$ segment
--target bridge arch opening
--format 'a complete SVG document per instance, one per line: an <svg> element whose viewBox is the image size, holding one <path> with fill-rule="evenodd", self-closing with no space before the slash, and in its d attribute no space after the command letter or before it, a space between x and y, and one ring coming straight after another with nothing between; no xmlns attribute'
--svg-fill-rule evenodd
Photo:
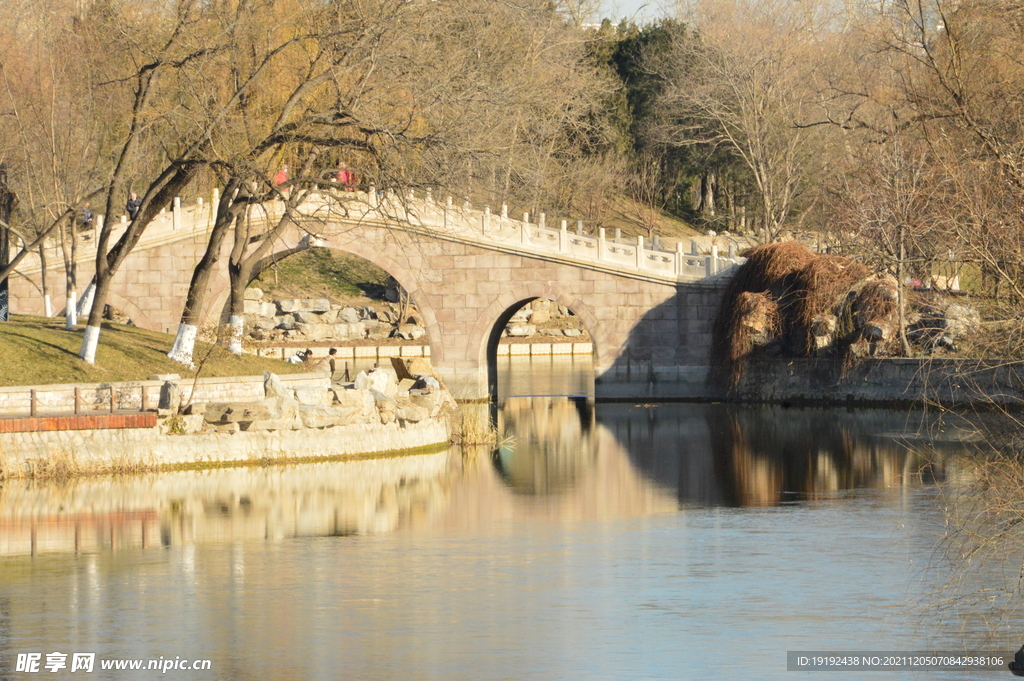
<svg viewBox="0 0 1024 681"><path fill-rule="evenodd" d="M544 296L535 296L518 300L506 306L491 325L486 344L487 390L493 404L500 398L518 395L566 395L593 396L593 338L582 317L569 306Z"/></svg>
<svg viewBox="0 0 1024 681"><path fill-rule="evenodd" d="M245 307L245 333L248 341L266 348L311 348L315 357L326 354L328 347L404 345L422 347L429 344L427 328L420 306L404 285L402 273L393 272L386 261L381 263L369 253L360 253L331 245L309 247L304 245L283 249L261 261L253 270L253 277L247 287ZM362 361L357 357L350 368L354 372L362 368L360 362L371 366L381 358L366 354ZM226 315L227 296L223 298Z"/></svg>

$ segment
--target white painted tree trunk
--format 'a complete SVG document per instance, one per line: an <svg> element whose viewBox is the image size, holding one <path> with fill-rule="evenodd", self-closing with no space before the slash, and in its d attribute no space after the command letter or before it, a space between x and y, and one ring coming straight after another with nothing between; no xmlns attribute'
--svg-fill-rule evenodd
<svg viewBox="0 0 1024 681"><path fill-rule="evenodd" d="M81 349L79 355L81 359L90 364L94 364L95 358L100 332L100 327L86 326L84 331Z"/></svg>
<svg viewBox="0 0 1024 681"><path fill-rule="evenodd" d="M68 293L66 300L66 330L74 330L77 324L76 291L72 291Z"/></svg>
<svg viewBox="0 0 1024 681"><path fill-rule="evenodd" d="M44 316L49 318L53 316L51 297L48 293L44 297Z"/></svg>
<svg viewBox="0 0 1024 681"><path fill-rule="evenodd" d="M239 356L243 352L242 341L244 330L244 317L236 315L229 316L230 338L228 346L228 351Z"/></svg>
<svg viewBox="0 0 1024 681"><path fill-rule="evenodd" d="M78 303L77 315L81 317L87 317L90 313L93 302L95 291L95 282L90 282Z"/></svg>
<svg viewBox="0 0 1024 681"><path fill-rule="evenodd" d="M183 323L179 323L176 337L171 349L167 354L169 358L182 364L191 369L195 368L193 359L195 342L197 334L197 326Z"/></svg>

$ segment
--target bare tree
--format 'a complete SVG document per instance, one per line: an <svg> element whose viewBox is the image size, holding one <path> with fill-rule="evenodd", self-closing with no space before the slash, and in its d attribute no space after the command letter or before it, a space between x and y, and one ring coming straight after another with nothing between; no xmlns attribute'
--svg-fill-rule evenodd
<svg viewBox="0 0 1024 681"><path fill-rule="evenodd" d="M831 19L828 2L793 3L782 0L714 0L684 5L680 10L691 19L695 31L676 30L669 54L653 58L646 67L658 72L668 81L660 98L660 121L650 134L662 143L670 145L702 145L708 148L726 147L748 166L756 185L764 218L763 240L775 239L821 165L825 131L816 125L822 114L816 87Z"/></svg>

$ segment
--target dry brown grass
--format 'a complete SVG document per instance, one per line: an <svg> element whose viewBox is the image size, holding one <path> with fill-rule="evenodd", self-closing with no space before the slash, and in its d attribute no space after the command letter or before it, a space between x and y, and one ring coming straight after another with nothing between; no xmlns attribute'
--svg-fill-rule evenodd
<svg viewBox="0 0 1024 681"><path fill-rule="evenodd" d="M813 319L820 315L827 314L843 303L846 293L854 283L870 275L868 268L841 256L819 255L807 263L795 276L795 286L800 292L796 301L795 322L804 332L806 354L811 354L815 348L813 335L810 331Z"/></svg>
<svg viewBox="0 0 1024 681"><path fill-rule="evenodd" d="M729 283L714 323L711 356L712 380L734 389L741 380L747 359L754 346L750 328L744 328L743 315L760 308L767 317L776 320L779 332L786 333L786 308L791 306L795 275L816 256L808 249L796 241L755 247L742 254L748 259ZM774 311L768 304L769 300L774 306ZM746 294L756 294L753 298Z"/></svg>
<svg viewBox="0 0 1024 681"><path fill-rule="evenodd" d="M898 337L893 334L881 341L868 341L862 329L869 320L897 330L894 282L876 279L867 267L843 257L830 255L817 255L797 242L787 242L756 247L746 253L748 261L740 268L727 290L713 328L712 380L732 391L738 387L751 354L760 346L769 346L777 355L810 357L819 352L813 330L816 319L832 318L836 328L821 348L842 359L844 367L864 354L890 354L898 350Z"/></svg>

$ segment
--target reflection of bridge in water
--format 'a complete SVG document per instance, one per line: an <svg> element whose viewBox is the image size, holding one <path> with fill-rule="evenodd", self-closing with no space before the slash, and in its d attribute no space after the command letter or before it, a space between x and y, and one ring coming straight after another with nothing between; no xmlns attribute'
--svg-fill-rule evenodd
<svg viewBox="0 0 1024 681"><path fill-rule="evenodd" d="M535 398L506 398L500 421L511 437L493 454L485 450L465 459L457 450L430 455L279 467L207 470L134 477L89 478L71 482L0 487L0 555L89 552L130 547L172 546L309 536L365 535L419 528L474 528L531 517L563 522L645 516L689 505L769 505L856 488L900 489L944 474L942 461L959 448L954 442L938 448L932 465L892 438L876 433L906 431L908 413L877 411L852 412L670 403L652 407Z"/></svg>

